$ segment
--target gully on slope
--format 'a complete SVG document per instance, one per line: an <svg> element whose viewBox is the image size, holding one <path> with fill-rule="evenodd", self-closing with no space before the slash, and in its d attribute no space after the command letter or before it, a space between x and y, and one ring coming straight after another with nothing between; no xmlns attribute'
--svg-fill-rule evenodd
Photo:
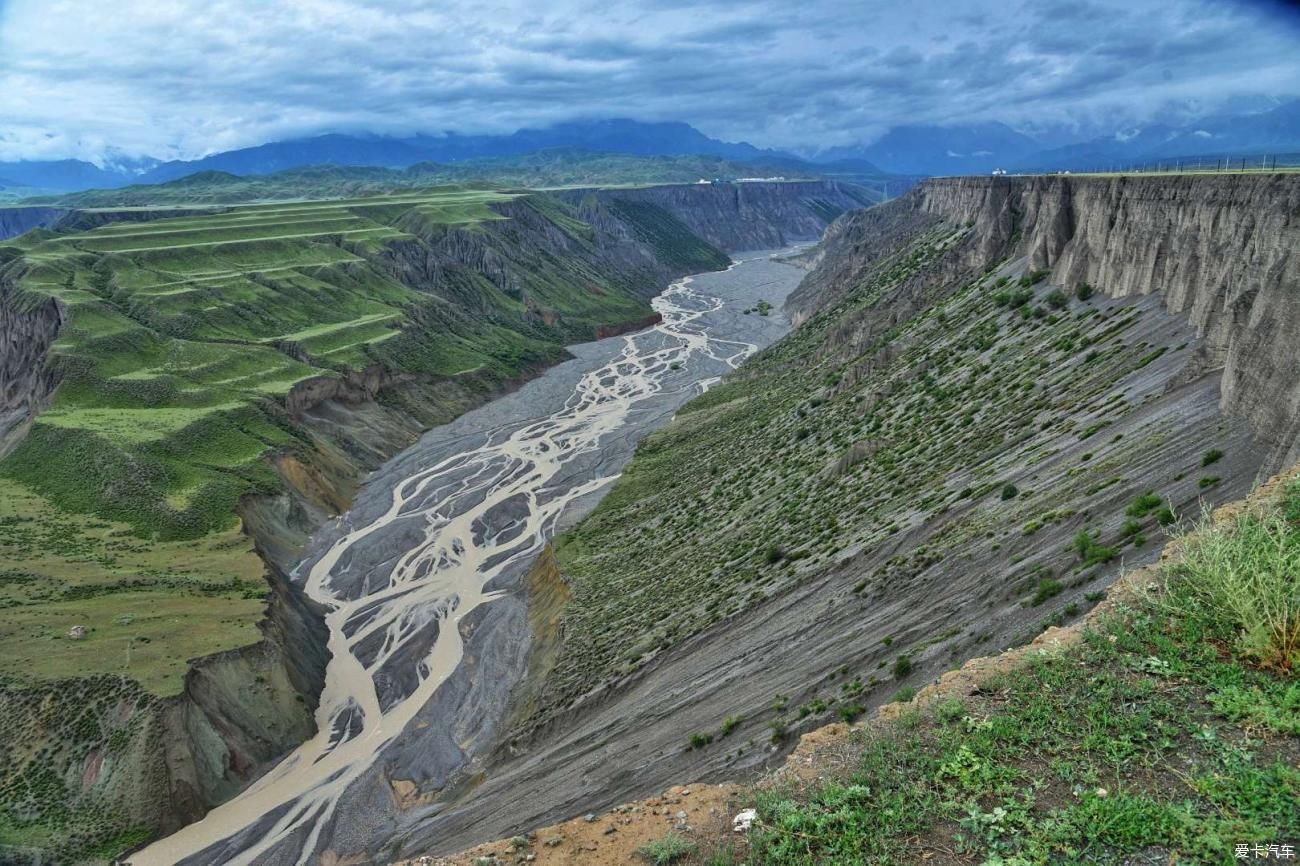
<svg viewBox="0 0 1300 866"><path fill-rule="evenodd" d="M728 301L700 290L689 276L673 284L652 303L663 322L650 329L606 342L622 343L613 359L583 374L561 407L550 415L486 431L479 446L449 454L394 484L386 506L359 517L355 509L334 524L339 534L328 547L299 567L307 595L326 609L331 656L317 717L319 733L235 799L213 810L207 817L131 856L133 866L176 863L191 857L195 863L253 864L272 852L275 862L306 864L320 847L322 830L333 823L345 792L372 769L384 748L400 737L439 688L459 668L466 653L459 623L474 610L503 596L506 579L533 560L553 534L558 521L576 501L589 500L617 477L617 466L597 473L574 470L627 426L632 412L673 385L683 399L708 387L758 349L777 335L785 322L766 322L726 340L714 334L707 323ZM749 260L758 267L795 272L765 258ZM386 553L375 553L380 538L389 533ZM761 321L759 317L732 315L731 321ZM393 536L405 542L393 552Z"/></svg>

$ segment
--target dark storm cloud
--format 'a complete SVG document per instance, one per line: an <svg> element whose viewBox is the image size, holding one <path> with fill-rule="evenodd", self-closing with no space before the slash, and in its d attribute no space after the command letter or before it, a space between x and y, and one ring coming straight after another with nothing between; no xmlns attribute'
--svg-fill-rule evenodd
<svg viewBox="0 0 1300 866"><path fill-rule="evenodd" d="M506 131L576 118L628 116L652 120L685 120L714 135L771 146L811 149L868 140L892 125L996 120L1039 128L1055 125L1105 131L1172 114L1214 110L1231 101L1278 99L1300 94L1300 16L1282 3L1217 0L970 0L909 4L830 0L559 0L542 5L532 0L174 0L9 0L0 2L0 158L144 154L186 156L329 130L389 133Z"/></svg>

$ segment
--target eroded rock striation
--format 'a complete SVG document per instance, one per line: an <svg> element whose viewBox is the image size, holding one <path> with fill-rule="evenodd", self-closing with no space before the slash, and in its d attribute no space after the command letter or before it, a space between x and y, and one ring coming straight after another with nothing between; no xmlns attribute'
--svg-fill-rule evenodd
<svg viewBox="0 0 1300 866"><path fill-rule="evenodd" d="M1245 417L1270 448L1262 470L1270 474L1300 458L1300 355L1294 348L1300 341L1300 179L1288 174L1239 176L951 178L929 180L905 197L869 211L849 214L833 223L811 262L815 268L789 305L800 317L840 297L864 268L906 239L908 233L939 220L972 225L974 237L965 256L975 263L1004 248L1025 256L1028 269L1049 269L1052 282L1072 288L1085 283L1113 298L1156 294L1170 312L1184 316L1203 341L1193 365L1196 369L1223 368L1222 407L1227 412Z"/></svg>

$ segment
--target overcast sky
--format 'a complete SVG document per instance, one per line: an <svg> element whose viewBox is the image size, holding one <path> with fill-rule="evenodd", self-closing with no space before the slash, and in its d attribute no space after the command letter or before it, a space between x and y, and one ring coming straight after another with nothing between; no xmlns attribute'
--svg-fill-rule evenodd
<svg viewBox="0 0 1300 866"><path fill-rule="evenodd" d="M227 0L0 0L0 159L74 157L100 159L108 153L185 157L323 131L506 131L588 116L687 121L716 137L803 150L869 140L893 124L1001 120L1025 131L1073 124L1090 133L1185 114L1254 106L1300 95L1300 18L1292 4L1230 0L893 0L887 3L831 0Z"/></svg>

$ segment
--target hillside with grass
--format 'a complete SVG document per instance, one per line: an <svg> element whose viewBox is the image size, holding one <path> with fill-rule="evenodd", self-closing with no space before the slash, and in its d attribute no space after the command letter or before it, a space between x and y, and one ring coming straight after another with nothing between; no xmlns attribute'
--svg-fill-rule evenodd
<svg viewBox="0 0 1300 866"><path fill-rule="evenodd" d="M51 607L16 602L91 594L102 597L97 611L81 615L91 637L73 648L80 661L5 645L4 673L39 677L123 670L119 652L96 654L94 644L123 616L155 592L169 600L148 619L181 621L182 645L135 625L139 637L157 645L136 647L129 672L164 695L177 691L189 657L250 641L265 589L248 543L239 541L237 507L243 497L278 493L282 481L264 455L273 450L311 463L312 437L299 418L313 400L340 393L360 377L420 376L428 381L472 377L485 392L562 355L563 342L593 338L599 329L641 322L651 314L644 298L655 288L653 275L596 270L595 232L555 203L498 193L454 193L242 209L209 216L111 224L83 233L29 235L14 245L20 257L8 267L16 306L56 303L63 322L48 357L58 389L0 466L5 502L14 509L8 541L10 564L40 564L59 580L16 581L8 639L26 643L49 629ZM482 225L509 221L560 232L562 241L588 254L559 259L549 270L514 268L503 258L498 283L447 257L437 280L422 286L419 272L439 244L479 242L490 256L494 235ZM204 612L225 603L239 627L225 628ZM193 540L214 546L210 560L191 560ZM187 615L168 607L178 588L189 601ZM718 268L726 259L707 249L699 264ZM167 560L190 560L179 574L165 567ZM124 582L129 591L103 591Z"/></svg>
<svg viewBox="0 0 1300 866"><path fill-rule="evenodd" d="M514 728L486 781L401 842L439 854L480 841L492 826L503 835L573 815L567 785L579 786L581 808L600 810L688 779L740 778L770 768L803 733L836 720L856 720L970 658L1025 644L1046 628L1079 621L1122 572L1157 560L1165 534L1210 506L1244 497L1262 477L1296 461L1300 438L1293 339L1300 331L1293 212L1300 190L1293 176L1230 178L959 178L928 181L897 201L840 217L806 259L812 270L786 306L801 325L648 436L612 491L588 517L557 538L536 592L562 638L539 641L517 701Z"/></svg>

